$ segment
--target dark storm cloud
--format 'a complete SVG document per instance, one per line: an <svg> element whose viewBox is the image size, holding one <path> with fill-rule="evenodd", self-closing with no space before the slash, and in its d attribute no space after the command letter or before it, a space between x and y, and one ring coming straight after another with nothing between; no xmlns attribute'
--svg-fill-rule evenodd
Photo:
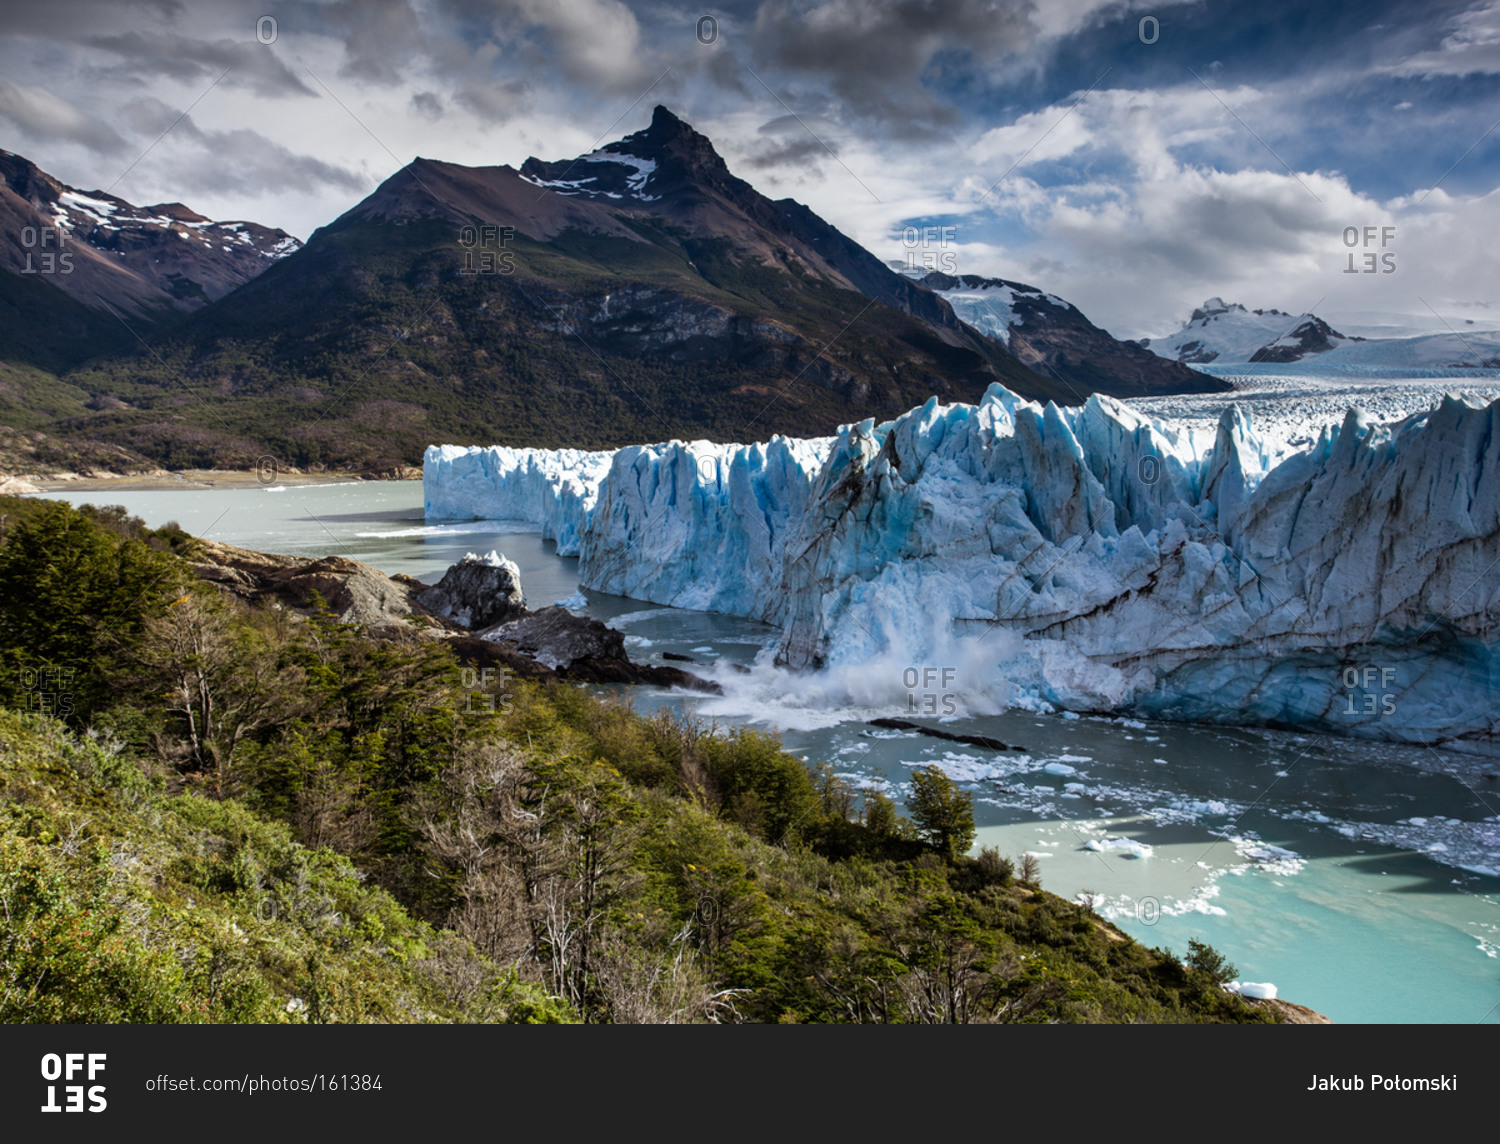
<svg viewBox="0 0 1500 1144"><path fill-rule="evenodd" d="M94 117L81 112L71 104L43 89L18 85L0 77L0 118L9 122L30 139L44 143L59 140L77 144L102 155L117 155L129 149L125 140L110 127Z"/></svg>
<svg viewBox="0 0 1500 1144"><path fill-rule="evenodd" d="M828 0L821 2L771 0L759 8L752 33L756 60L760 65L826 82L856 117L876 121L902 135L916 135L932 128L950 128L960 121L959 111L950 103L932 94L922 83L941 58L964 58L983 65L1027 46L1033 39L1030 2L977 3L972 0Z"/></svg>
<svg viewBox="0 0 1500 1144"><path fill-rule="evenodd" d="M529 97L527 85L518 80L496 80L482 74L462 79L454 88L451 100L487 124L503 124L528 110Z"/></svg>
<svg viewBox="0 0 1500 1144"><path fill-rule="evenodd" d="M0 6L0 37L30 36L62 40L75 39L101 23L101 16L112 15L111 23L127 25L176 19L184 13L184 5L177 0L134 0L103 6L96 0L48 0L43 3L17 3ZM253 27L246 36L253 34Z"/></svg>
<svg viewBox="0 0 1500 1144"><path fill-rule="evenodd" d="M232 192L246 194L298 192L313 193L326 189L357 192L369 189L369 180L357 172L294 151L251 129L205 130L188 117L158 100L149 98L132 101L121 112L127 124L144 136L153 137L166 132L161 149L171 156L173 184L187 192Z"/></svg>
<svg viewBox="0 0 1500 1144"><path fill-rule="evenodd" d="M271 47L252 40L253 24L244 42L226 39L211 41L147 31L134 31L112 35L92 35L77 37L77 44L119 57L119 63L99 69L100 74L116 80L137 84L163 76L189 83L210 82L222 74L224 86L250 88L256 95L274 98L301 95L312 96L318 94L286 66Z"/></svg>
<svg viewBox="0 0 1500 1144"><path fill-rule="evenodd" d="M190 161L173 166L174 182L191 191L251 194L298 192L313 193L326 189L360 192L370 190L370 180L353 171L289 149L250 129L202 132L195 129L194 136L202 144Z"/></svg>
<svg viewBox="0 0 1500 1144"><path fill-rule="evenodd" d="M641 25L630 5L620 0L441 0L437 9L478 58L528 75L534 82L549 71L561 76L567 83L588 91L636 95L656 77L647 58L654 45L642 42ZM690 37L693 17L682 16L685 39Z"/></svg>
<svg viewBox="0 0 1500 1144"><path fill-rule="evenodd" d="M793 166L805 169L814 166L821 160L837 154L837 149L826 145L818 139L805 135L802 139L794 138L769 144L751 151L743 161L751 168L760 169Z"/></svg>
<svg viewBox="0 0 1500 1144"><path fill-rule="evenodd" d="M411 109L414 113L432 122L442 117L443 111L442 101L435 93L427 91L413 93L410 102Z"/></svg>

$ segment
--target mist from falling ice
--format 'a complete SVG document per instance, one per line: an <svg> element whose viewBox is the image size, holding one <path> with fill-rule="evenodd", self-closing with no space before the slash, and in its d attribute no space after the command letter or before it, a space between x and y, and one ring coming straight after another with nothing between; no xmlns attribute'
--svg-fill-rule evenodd
<svg viewBox="0 0 1500 1144"><path fill-rule="evenodd" d="M736 718L783 729L806 731L880 718L902 718L941 722L979 716L997 716L1014 706L1021 693L1007 675L1007 665L1020 653L1022 640L1008 632L996 631L985 637L951 635L949 625L934 625L932 633L920 640L912 639L901 624L866 616L859 625L869 633L874 649L858 658L841 658L817 670L793 670L774 664L775 648L763 648L747 672L720 661L704 672L723 689L723 695L703 701L697 708L704 716Z"/></svg>

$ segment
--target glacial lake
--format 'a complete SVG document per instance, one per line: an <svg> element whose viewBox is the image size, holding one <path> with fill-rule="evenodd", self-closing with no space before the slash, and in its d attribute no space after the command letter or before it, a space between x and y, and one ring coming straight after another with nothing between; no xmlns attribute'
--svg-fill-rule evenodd
<svg viewBox="0 0 1500 1144"><path fill-rule="evenodd" d="M1500 879L1486 872L1500 863L1500 763L1361 741L1267 731L1034 714L964 715L966 698L940 665L872 665L859 681L794 676L756 661L777 633L758 623L590 594L589 612L624 630L632 657L656 663L666 651L693 657L727 689L722 698L626 688L630 701L647 713L665 704L729 725L747 723L780 733L787 748L810 760L827 760L854 782L883 785L899 798L913 767L937 763L974 794L980 845L1038 854L1045 888L1071 898L1086 890L1099 896L1099 910L1140 941L1184 953L1190 937L1211 943L1237 965L1241 981L1274 982L1281 996L1345 1022L1500 1023ZM433 582L466 552L498 549L518 563L530 606L547 605L575 593L577 560L559 557L530 525L503 522L425 523L420 482L361 482L281 488L46 493L73 503L120 504L155 527L174 519L190 532L246 548L313 557L341 555ZM998 752L865 724L877 716L918 719L953 733L986 735L1023 750Z"/></svg>

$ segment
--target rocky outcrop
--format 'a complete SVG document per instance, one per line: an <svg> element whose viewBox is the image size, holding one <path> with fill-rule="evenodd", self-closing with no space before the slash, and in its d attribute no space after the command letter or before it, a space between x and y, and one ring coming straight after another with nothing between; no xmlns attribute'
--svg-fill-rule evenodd
<svg viewBox="0 0 1500 1144"><path fill-rule="evenodd" d="M516 649L564 678L599 683L641 683L719 693L718 685L676 668L633 664L625 650L623 633L593 618L575 614L562 606L551 606L480 633L480 639Z"/></svg>
<svg viewBox="0 0 1500 1144"><path fill-rule="evenodd" d="M522 678L557 678L598 683L644 684L718 693L718 685L677 668L634 664L625 651L623 634L597 620L556 605L533 613L526 610L517 565L495 551L485 558L470 554L449 569L436 587L404 575L389 576L364 563L343 557L307 558L262 553L202 539L193 559L196 575L245 602L265 601L308 614L319 595L341 622L361 625L369 636L379 639L445 639L465 665L498 668ZM488 630L470 630L475 619L490 622Z"/></svg>
<svg viewBox="0 0 1500 1144"><path fill-rule="evenodd" d="M1273 1011L1279 1018L1281 1024L1308 1025L1332 1025L1336 1022L1311 1008L1277 998L1266 1000L1247 1000L1246 1004L1254 1008L1264 1008Z"/></svg>
<svg viewBox="0 0 1500 1144"><path fill-rule="evenodd" d="M420 593L416 600L430 612L471 630L490 627L526 613L518 565L493 550L486 557L468 553L456 564L450 567L438 584Z"/></svg>
<svg viewBox="0 0 1500 1144"><path fill-rule="evenodd" d="M415 610L412 598L427 587L405 574L392 577L360 561L336 556L316 559L263 553L202 539L193 560L197 576L246 601L268 600L299 610L313 609L315 593L343 623L360 624L373 636L439 634L440 629L429 625L413 625L408 621Z"/></svg>

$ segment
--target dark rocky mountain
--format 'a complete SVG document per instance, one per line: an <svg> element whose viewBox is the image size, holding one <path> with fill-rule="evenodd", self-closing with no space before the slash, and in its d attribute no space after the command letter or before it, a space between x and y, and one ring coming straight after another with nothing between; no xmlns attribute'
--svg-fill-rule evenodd
<svg viewBox="0 0 1500 1144"><path fill-rule="evenodd" d="M955 276L932 270L919 278L920 283L946 300L962 320L1002 344L1014 357L1038 373L1053 377L1082 392L1073 404L1094 390L1120 398L1163 393L1228 391L1229 384L1152 353L1137 342L1118 340L1092 323L1076 306L1033 286L1011 280L970 275Z"/></svg>
<svg viewBox="0 0 1500 1144"><path fill-rule="evenodd" d="M172 326L147 350L106 356L66 376L96 411L69 426L132 447L166 465L249 464L265 452L290 465L383 468L416 461L430 442L599 447L678 437L744 440L826 433L845 421L893 416L929 398L974 401L996 380L1032 398L1075 403L1094 390L1122 394L1217 388L1212 378L1151 360L1153 372L1111 366L1131 355L1094 327L1091 355L1053 346L1044 370L964 322L945 298L890 268L800 203L770 200L730 172L708 139L660 106L649 127L574 160L481 168L418 158L267 271Z"/></svg>
<svg viewBox="0 0 1500 1144"><path fill-rule="evenodd" d="M213 221L176 202L139 207L103 191L82 191L60 182L20 155L0 150L0 272L42 280L89 308L112 307L128 317L151 321L204 306L259 274L275 261L301 247L299 241L282 231L243 221Z"/></svg>

